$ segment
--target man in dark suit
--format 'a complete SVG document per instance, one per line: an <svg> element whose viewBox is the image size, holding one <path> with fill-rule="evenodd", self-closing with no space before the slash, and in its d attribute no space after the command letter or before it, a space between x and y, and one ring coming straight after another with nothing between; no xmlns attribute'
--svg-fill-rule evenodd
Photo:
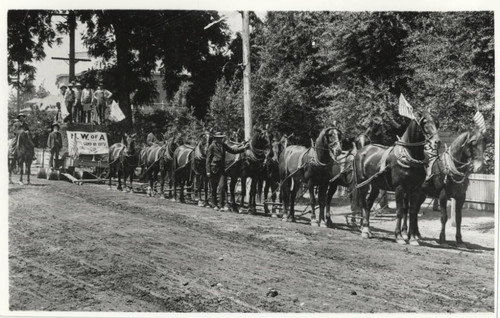
<svg viewBox="0 0 500 318"><path fill-rule="evenodd" d="M220 190L221 202L221 206L224 206L226 191L226 178L224 174L225 170L225 151L235 154L244 152L249 146L249 144L238 147L231 147L222 141L225 136L219 132L214 135L214 139L207 151L206 160L206 167L207 175L209 178L211 187L212 203L212 207L216 210L220 209L217 199L217 188L220 183L221 185Z"/></svg>
<svg viewBox="0 0 500 318"><path fill-rule="evenodd" d="M55 160L59 160L59 153L62 147L62 136L60 132L59 131L60 127L58 123L54 123L52 126L52 131L49 135L48 138L47 145L50 150L50 159L49 164L50 168L52 168L56 167Z"/></svg>

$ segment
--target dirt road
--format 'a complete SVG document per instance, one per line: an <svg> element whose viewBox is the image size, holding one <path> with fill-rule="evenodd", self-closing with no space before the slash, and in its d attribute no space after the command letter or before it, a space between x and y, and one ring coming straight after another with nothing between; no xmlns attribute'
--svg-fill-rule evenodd
<svg viewBox="0 0 500 318"><path fill-rule="evenodd" d="M163 311L256 312L265 311L318 312L492 312L494 308L494 231L491 224L484 234L486 238L466 249L440 248L434 243L434 232L418 247L396 245L393 241L392 222L374 223L376 239L362 240L358 232L347 227L339 217L335 229L313 228L307 225L286 223L264 216L241 215L176 203L165 200L107 190L103 185L76 186L62 181L47 181L35 179L35 185L9 187L9 226L10 310L144 311L153 312ZM467 223L464 219L464 239L468 241ZM276 289L277 296L268 295L269 288ZM439 221L433 220L433 227L439 230ZM425 227L420 227L425 238L428 234ZM448 239L454 238L454 233L448 232Z"/></svg>

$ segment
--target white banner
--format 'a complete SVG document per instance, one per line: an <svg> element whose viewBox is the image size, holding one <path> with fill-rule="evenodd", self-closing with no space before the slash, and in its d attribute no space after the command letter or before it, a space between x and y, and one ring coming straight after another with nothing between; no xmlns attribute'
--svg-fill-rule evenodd
<svg viewBox="0 0 500 318"><path fill-rule="evenodd" d="M98 132L89 132L71 131L67 131L68 145L68 152L71 157L77 157L82 154L88 155L107 154L109 153L108 142L106 133Z"/></svg>

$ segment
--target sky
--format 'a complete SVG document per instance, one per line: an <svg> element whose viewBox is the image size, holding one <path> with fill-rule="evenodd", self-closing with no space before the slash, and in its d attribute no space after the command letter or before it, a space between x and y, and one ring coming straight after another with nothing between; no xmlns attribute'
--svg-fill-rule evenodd
<svg viewBox="0 0 500 318"><path fill-rule="evenodd" d="M69 35L62 35L62 45L54 45L51 47L45 46L46 58L39 62L34 62L33 64L37 69L36 78L34 82L35 87L37 87L43 83L44 87L52 94L57 94L58 92L55 82L57 74L67 74L69 71L69 66L67 61L57 60L53 60L52 57L68 57L69 51ZM240 32L242 28L242 24L241 15L236 11L219 11L219 15L228 17L226 21L230 29L233 33ZM85 26L79 24L75 33L75 47L76 57L88 58L85 53L86 49L83 44L81 39L81 35L85 30ZM90 62L78 62L75 66L75 74L85 70L93 66L97 68L98 62L95 58ZM255 12L262 19L264 19L266 13L265 11ZM55 17L53 21L57 21L59 19L64 19L61 17Z"/></svg>

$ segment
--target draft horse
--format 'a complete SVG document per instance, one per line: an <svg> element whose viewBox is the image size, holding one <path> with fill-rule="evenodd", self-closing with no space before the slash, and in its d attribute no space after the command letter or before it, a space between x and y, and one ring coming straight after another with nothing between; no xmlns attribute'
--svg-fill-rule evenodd
<svg viewBox="0 0 500 318"><path fill-rule="evenodd" d="M180 145L175 151L173 157L174 158L173 163L174 190L174 200L177 200L177 189L180 185L180 192L179 201L183 203L185 202L184 193L184 185L187 184L187 185L192 184L193 180L192 162L194 157L194 147L187 145Z"/></svg>
<svg viewBox="0 0 500 318"><path fill-rule="evenodd" d="M458 247L465 247L461 233L462 211L466 196L466 192L469 185L469 174L481 172L484 166L484 156L485 142L483 133L478 130L462 132L443 153L432 164L431 176L428 179L422 186L423 191L419 201L421 205L427 196L439 199L441 212L441 230L439 238L439 244L443 246L447 246L445 232L446 223L448 219L447 210L447 201L451 198L456 199L455 223L456 221L456 243ZM402 230L404 235L407 230L407 210L405 210L404 223Z"/></svg>
<svg viewBox="0 0 500 318"><path fill-rule="evenodd" d="M31 184L30 180L31 170L31 166L34 156L34 146L29 135L29 132L25 131L19 132L19 133L15 150L12 154L9 154L10 158L9 163L9 183L13 184L12 183L12 173L16 166L19 167L20 173L20 177L19 184L23 186L23 178L24 172L26 172L27 180L27 184ZM16 142L16 139L14 139L10 142Z"/></svg>
<svg viewBox="0 0 500 318"><path fill-rule="evenodd" d="M246 179L251 177L251 187L249 195L249 210L252 214L256 212L256 204L257 186L264 178L265 169L264 168L264 162L266 155L271 149L271 138L266 126L264 129L256 127L254 129L249 143L251 147L241 154L234 154L226 153L226 165L225 174L230 177L231 209L235 212L239 211L235 196L235 188L239 178L241 181L241 207L243 207L246 194ZM228 145L233 146L238 145L238 143L229 141Z"/></svg>
<svg viewBox="0 0 500 318"><path fill-rule="evenodd" d="M412 119L401 139L391 147L371 144L359 150L354 159L354 173L357 186L358 198L363 211L362 232L362 238L372 238L370 227L370 210L380 190L395 191L395 195L397 207L397 219L395 231L396 242L400 244L407 244L401 233L401 222L405 208L405 199L407 195L410 216L409 241L410 245L419 245L417 219L421 203L420 197L422 192L421 186L426 176L425 166L427 162L424 153L424 146L427 142L436 153L440 143L437 126L428 110L417 114L417 119ZM372 188L367 199L368 187Z"/></svg>
<svg viewBox="0 0 500 318"><path fill-rule="evenodd" d="M315 143L311 148L295 145L287 146L279 158L279 171L281 183L281 192L284 205L283 221L295 222L294 208L296 195L303 182L307 182L310 196L311 214L311 225L331 227L333 225L328 210L325 216L326 196L329 183L332 176L331 171L332 166L336 160L335 158L341 153L341 145L342 135L339 129L332 127L322 129ZM316 202L314 192L316 185L318 188L319 216L316 221L315 206Z"/></svg>
<svg viewBox="0 0 500 318"><path fill-rule="evenodd" d="M144 148L142 150L140 154L140 163L143 172L140 174L146 177L149 183L147 191L148 196L154 196L154 184L157 180L159 172L160 174L160 193L164 199L166 197L164 191L165 179L168 178L169 183L169 187L171 190L173 183L173 158L176 148L178 147L177 142L178 138L174 135L169 139L167 141Z"/></svg>
<svg viewBox="0 0 500 318"><path fill-rule="evenodd" d="M127 192L132 191L132 184L135 171L139 163L139 152L136 146L136 134L129 135L125 134L121 143L114 143L109 149L109 189L111 189L111 181L112 177L116 172L118 180L117 190L121 191L122 190ZM130 178L130 185L127 190L126 178ZM123 189L122 186L122 176L123 178Z"/></svg>
<svg viewBox="0 0 500 318"><path fill-rule="evenodd" d="M208 148L212 141L211 133L204 133L200 135L200 140L197 144L194 150L192 163L191 166L192 171L194 174L196 187L195 194L198 199L198 206L208 206L209 204L208 186L209 182L206 171L206 156ZM202 189L204 189L204 203L202 200Z"/></svg>
<svg viewBox="0 0 500 318"><path fill-rule="evenodd" d="M339 159L337 164L333 164L331 170L332 179L330 179L327 195L326 204L327 214L329 214L330 205L334 194L335 194L339 185L347 188L352 191L354 187L354 179L353 166L354 158L359 149L360 149L372 143L370 139L366 134L362 133L357 135L354 139L350 138L346 143L348 148L350 142L350 149L341 155L343 159ZM356 195L357 191L350 192L351 210L354 214L359 211L355 203L357 199Z"/></svg>
<svg viewBox="0 0 500 318"><path fill-rule="evenodd" d="M279 189L280 185L279 166L279 158L281 154L288 145L288 140L293 136L293 132L292 134L287 136L285 134L280 140L276 140L272 142L271 150L266 156L264 163L265 175L264 173L265 179L264 178L265 185L263 191L264 202L267 202L269 194L269 190L271 190L271 199L274 203L278 197L277 193ZM269 213L269 208L267 204L264 204L264 209L265 213ZM280 194L279 199L281 203L282 201L281 192ZM259 185L259 194L261 191L262 186Z"/></svg>

